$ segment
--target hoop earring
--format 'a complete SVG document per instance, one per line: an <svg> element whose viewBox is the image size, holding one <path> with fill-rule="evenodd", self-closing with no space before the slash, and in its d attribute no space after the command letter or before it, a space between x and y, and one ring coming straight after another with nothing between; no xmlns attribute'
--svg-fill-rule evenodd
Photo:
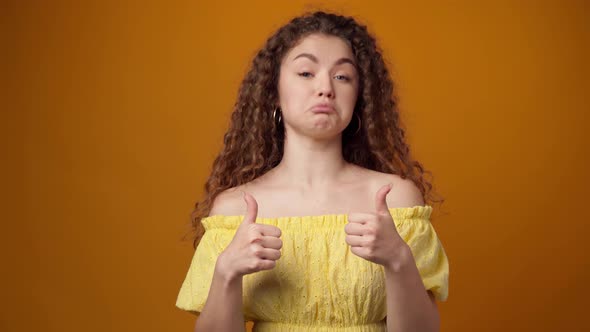
<svg viewBox="0 0 590 332"><path fill-rule="evenodd" d="M361 122L362 124L360 116L356 113L353 113L357 116L358 120L358 127L356 131L353 136L356 136L357 135L361 128Z"/></svg>
<svg viewBox="0 0 590 332"><path fill-rule="evenodd" d="M280 123L282 119L282 117L280 113L280 107L279 107L275 108L275 109L273 113L273 119L275 123L279 124L280 124ZM279 116L278 123L277 122L276 116L277 112L278 110L279 112Z"/></svg>

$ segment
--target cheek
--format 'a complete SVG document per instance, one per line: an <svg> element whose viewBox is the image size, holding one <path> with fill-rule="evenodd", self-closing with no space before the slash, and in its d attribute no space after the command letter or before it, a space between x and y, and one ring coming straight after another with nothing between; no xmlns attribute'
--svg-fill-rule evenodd
<svg viewBox="0 0 590 332"><path fill-rule="evenodd" d="M279 88L280 99L283 106L290 110L296 111L305 105L305 103L308 99L309 95L309 90L302 84L297 84L293 82L286 79L280 83Z"/></svg>
<svg viewBox="0 0 590 332"><path fill-rule="evenodd" d="M354 104L355 104L358 97L358 90L357 88L353 88L350 94L350 101L354 108Z"/></svg>
<svg viewBox="0 0 590 332"><path fill-rule="evenodd" d="M358 89L356 86L352 85L345 85L347 86L342 86L337 92L341 97L341 99L344 104L348 108L349 108L353 109L355 104L358 97Z"/></svg>

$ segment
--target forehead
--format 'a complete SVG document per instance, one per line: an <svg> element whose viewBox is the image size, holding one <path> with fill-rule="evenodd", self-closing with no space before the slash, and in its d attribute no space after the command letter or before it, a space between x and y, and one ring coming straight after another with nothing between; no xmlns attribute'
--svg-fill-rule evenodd
<svg viewBox="0 0 590 332"><path fill-rule="evenodd" d="M301 53L308 53L313 55L318 58L320 62L326 61L330 62L342 58L347 58L354 59L352 51L348 43L339 37L321 34L313 34L303 38L288 52L284 58L284 61L290 62Z"/></svg>

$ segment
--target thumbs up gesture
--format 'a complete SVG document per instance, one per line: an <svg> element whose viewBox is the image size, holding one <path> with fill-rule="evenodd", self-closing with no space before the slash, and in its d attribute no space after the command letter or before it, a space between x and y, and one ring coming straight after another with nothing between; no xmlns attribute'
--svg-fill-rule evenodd
<svg viewBox="0 0 590 332"><path fill-rule="evenodd" d="M376 211L373 213L352 213L348 215L348 222L345 227L346 239L346 243L350 246L351 252L360 257L372 262L388 267L394 266L406 251L407 246L397 231L395 224L387 206L386 197L392 187L391 183L380 188L376 194Z"/></svg>
<svg viewBox="0 0 590 332"><path fill-rule="evenodd" d="M281 257L280 249L282 248L281 231L277 226L256 223L258 208L257 201L250 195L244 192L244 199L247 205L247 212L242 222L237 229L235 235L230 243L218 258L218 265L222 266L227 278L234 279L245 275L263 270L269 270L275 267L276 261Z"/></svg>

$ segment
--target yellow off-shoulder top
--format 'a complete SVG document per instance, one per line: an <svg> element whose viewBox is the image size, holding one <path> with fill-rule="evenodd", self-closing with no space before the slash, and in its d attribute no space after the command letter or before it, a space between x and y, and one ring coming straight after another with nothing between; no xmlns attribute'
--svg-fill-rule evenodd
<svg viewBox="0 0 590 332"><path fill-rule="evenodd" d="M347 222L347 214L324 215L296 217L257 218L256 223L275 225L281 229L283 245L280 258L273 269L246 275L243 279L243 312L246 320L255 322L253 330L258 332L273 331L323 331L362 332L385 331L386 304L385 277L383 266L368 261L353 254L346 243L344 227ZM399 233L411 249L425 288L431 291L439 301L446 301L448 294L449 265L445 251L430 221L432 206L419 206L389 209ZM231 241L244 216L231 216L215 215L201 219L206 232L195 252L177 298L176 307L197 314L202 310L207 299L217 257Z"/></svg>

